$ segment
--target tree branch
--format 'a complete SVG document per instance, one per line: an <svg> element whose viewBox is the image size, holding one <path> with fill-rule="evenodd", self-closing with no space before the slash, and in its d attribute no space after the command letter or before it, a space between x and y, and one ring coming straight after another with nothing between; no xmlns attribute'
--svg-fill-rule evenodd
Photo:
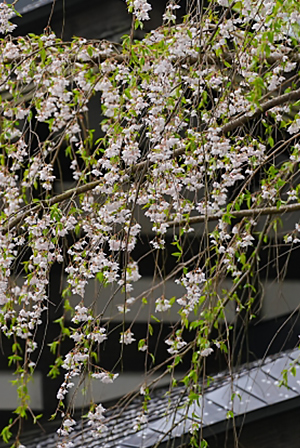
<svg viewBox="0 0 300 448"><path fill-rule="evenodd" d="M8 224L2 228L2 232L5 233L17 226L21 222L28 216L33 213L37 213L41 208L45 207L50 207L55 204L62 202L72 197L75 197L81 194L91 190L96 187L101 183L102 179L100 180L94 181L81 186L73 188L62 193L48 200L42 200L39 204L35 204L35 206L21 213L11 220L8 220Z"/></svg>
<svg viewBox="0 0 300 448"><path fill-rule="evenodd" d="M233 120L222 127L219 134L225 134L234 130L238 127L246 123L250 120L257 118L264 113L272 108L287 102L296 101L300 99L300 89L296 90L274 98L266 102L252 113L248 112L238 118ZM82 186L71 189L46 201L42 201L41 204L29 209L17 216L1 229L5 233L16 226L34 211L34 212L38 210L43 206L50 206L70 198L91 190L96 187L101 183L101 180L97 180L86 184ZM259 215L283 213L291 211L300 210L300 204L293 204L279 208L275 207L271 207L267 209L261 209L245 210L231 213L236 217L251 216L255 216ZM214 221L221 218L224 213L212 215L195 217L190 218L189 222L192 223L204 222L205 220ZM148 163L149 166L153 164L147 160L134 165L127 173L136 173L144 169ZM174 151L173 157L177 157L184 153L186 147L182 147ZM170 222L169 225L181 225L181 222Z"/></svg>
<svg viewBox="0 0 300 448"><path fill-rule="evenodd" d="M276 97L266 102L256 109L253 113L250 111L247 112L240 117L231 121L222 127L219 134L226 134L226 133L234 130L241 125L245 124L249 121L259 117L267 111L275 107L283 104L289 102L296 101L300 99L300 89L296 90Z"/></svg>
<svg viewBox="0 0 300 448"><path fill-rule="evenodd" d="M183 226L187 224L191 225L199 223L210 222L216 221L222 218L225 214L229 214L231 218L235 219L239 219L247 217L254 217L266 215L280 215L285 213L289 213L297 211L300 211L300 203L284 205L280 207L275 206L271 207L259 208L248 209L236 211L229 211L231 212L223 211L218 213L198 216L192 217L191 218L179 221L178 222L174 221L166 222L170 226Z"/></svg>
<svg viewBox="0 0 300 448"><path fill-rule="evenodd" d="M97 187L102 181L102 180L93 181L81 186L73 188L62 193L48 200L44 200L39 203L41 204L35 204L35 206L24 211L19 214L13 219L8 221L7 225L2 228L2 232L4 234L15 227L33 212L35 213L39 211L42 207L50 207L55 204L62 202L72 197L75 197L81 194L91 190ZM146 160L137 164L126 170L126 174L131 175L140 172L145 169L148 165L150 166L154 164L148 160ZM177 157L184 153L186 147L182 147L174 151L173 157Z"/></svg>

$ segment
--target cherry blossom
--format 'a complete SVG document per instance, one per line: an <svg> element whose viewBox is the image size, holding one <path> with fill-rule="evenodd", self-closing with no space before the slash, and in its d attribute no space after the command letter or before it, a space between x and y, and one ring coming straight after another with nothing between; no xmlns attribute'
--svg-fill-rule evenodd
<svg viewBox="0 0 300 448"><path fill-rule="evenodd" d="M162 26L136 41L134 31L151 17L151 4L145 0L126 0L125 4L132 15L132 33L117 44L75 37L71 42L63 42L52 32L21 37L12 37L14 7L0 3L1 88L0 223L0 330L12 342L11 361L15 365L17 381L23 391L38 365L40 350L49 350L54 359L50 371L51 377L62 376L56 392L58 403L55 415L62 415L60 447L72 446L68 438L74 426L71 406L76 380L97 379L109 387L119 374L107 371L102 362L102 350L110 350L111 333L115 332L120 352L136 348L138 356L155 369L154 326L173 307L169 334L165 339L165 364L173 375L182 355L193 352L192 371L205 365L205 358L213 353L213 343L221 353L233 351L225 323L227 305L234 302L233 327L242 312L244 322L254 319L253 304L258 299L257 282L261 267L260 250L269 248L274 234L283 240L287 251L294 250L299 242L299 224L295 214L299 207L299 136L300 126L297 42L300 38L299 29L300 5L296 2L245 0L234 4L226 0L219 0L201 8L194 6L184 20L177 1L169 1L162 19ZM104 407L92 403L87 417L95 435L105 430ZM46 347L37 336L45 327L50 315L56 315L57 337ZM101 109L98 130L89 127L92 97ZM50 297L52 273L58 266L61 270L61 284L56 298ZM144 334L138 338L134 327L140 312L148 316ZM29 400L24 396L16 421L30 409ZM293 216L283 229L279 229L279 215ZM147 417L144 412L136 421L137 429ZM172 298L167 294L170 283L176 290ZM191 331L196 335L191 343L185 335ZM143 276L145 270L152 271L150 280ZM211 336L217 328L220 336Z"/></svg>

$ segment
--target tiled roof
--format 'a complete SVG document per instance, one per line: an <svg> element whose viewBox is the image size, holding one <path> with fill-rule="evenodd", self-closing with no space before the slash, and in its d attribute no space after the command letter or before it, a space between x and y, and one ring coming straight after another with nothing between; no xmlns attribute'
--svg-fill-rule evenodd
<svg viewBox="0 0 300 448"><path fill-rule="evenodd" d="M50 3L53 3L53 0L18 0L18 1L15 6L16 10L21 14L26 14L24 13L30 12L41 7ZM12 4L12 0L7 2Z"/></svg>
<svg viewBox="0 0 300 448"><path fill-rule="evenodd" d="M141 414L142 399L136 399L126 407L108 411L106 425L108 429L96 438L92 436L90 428L83 420L79 421L71 435L71 439L75 448L147 448L175 438L187 438L190 430L194 422L198 422L204 430L228 422L228 411L232 411L236 418L252 415L253 421L260 410L264 409L264 417L270 413L283 412L279 405L284 403L287 410L300 403L295 398L300 398L300 368L299 361L300 351L296 349L262 361L243 366L233 373L224 372L213 377L210 386L206 387L198 402L187 407L187 397L185 388L179 387L172 390L162 389L157 390L148 405L148 423L143 425L141 429L136 432L133 428L136 417ZM23 440L27 448L55 448L58 438L54 433L43 438L31 439L29 443ZM288 372L288 387L278 385L282 379L282 371L294 368L295 376Z"/></svg>

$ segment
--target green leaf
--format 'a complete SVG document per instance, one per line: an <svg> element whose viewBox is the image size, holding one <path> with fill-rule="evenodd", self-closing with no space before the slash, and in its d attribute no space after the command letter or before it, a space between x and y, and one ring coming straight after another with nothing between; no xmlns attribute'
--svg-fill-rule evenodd
<svg viewBox="0 0 300 448"><path fill-rule="evenodd" d="M152 337L153 333L153 328L151 324L148 324L149 335L150 334Z"/></svg>
<svg viewBox="0 0 300 448"><path fill-rule="evenodd" d="M12 436L12 432L10 431L11 425L7 425L9 426L4 427L2 431L1 432L1 436L3 440L5 443L9 443L9 441Z"/></svg>
<svg viewBox="0 0 300 448"><path fill-rule="evenodd" d="M171 254L172 256L179 257L179 259L182 255L182 252L175 252Z"/></svg>

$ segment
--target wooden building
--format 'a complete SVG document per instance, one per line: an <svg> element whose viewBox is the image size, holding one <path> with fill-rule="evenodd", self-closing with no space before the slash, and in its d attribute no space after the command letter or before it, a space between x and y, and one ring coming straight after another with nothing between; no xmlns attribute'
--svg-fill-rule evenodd
<svg viewBox="0 0 300 448"><path fill-rule="evenodd" d="M298 309L300 293L298 250L290 253L289 265L284 282L280 283L276 281L277 269L285 265L287 256L280 247L277 253L269 254L271 260L266 263L266 254L262 253L261 266L268 265L268 281L264 286L262 306L255 321L250 325L245 335L243 322L235 319L235 309L228 309L228 317L235 325L235 331L233 335L237 363L248 362L263 358L266 352L273 354L296 346L300 332L300 322ZM17 7L23 17L14 19L19 26L14 34L41 33L48 27L54 30L56 34L66 40L71 39L73 35L89 38L117 41L130 30L131 20L123 0L55 0L19 0ZM244 427L241 438L243 448L252 448L258 444L263 448L282 448L286 446L296 448L296 444L300 437L299 427L296 423L299 418L300 390L298 387L297 395L271 407L267 401L262 406L250 411L237 412L237 428ZM135 389L143 380L144 360L142 354L136 354L136 347L128 346L124 350L122 374L111 389L93 384L85 396L79 394L75 405L79 408L88 404L91 393L96 401L114 400L123 394ZM32 408L38 413L43 412L47 419L57 404L55 391L60 387L61 379L52 380L48 377L49 365L49 354L45 351L41 356L38 370L29 389L32 397ZM12 370L6 365L6 356L10 349L8 341L2 340L3 351L0 355L0 421L6 423L17 402L16 392L10 384ZM226 407L220 413L224 418L218 423L219 429L211 423L204 427L210 443L211 448L223 447L236 448L234 441L235 430L227 428ZM165 313L161 323L153 323L154 334L153 347L158 339L156 363L164 359L165 353L164 341L170 331L170 325L177 320L176 308L170 313ZM103 352L101 360L106 369L111 369L119 355L120 346L117 332L110 338L110 344ZM53 266L50 283L50 301L59 304L61 297L61 267ZM140 293L152 283L153 265L146 257L140 264L141 274L146 277L137 284L135 292ZM158 0L152 0L153 10L150 21L145 24L145 31L159 26L165 2ZM137 340L145 336L145 324L149 314L141 312L132 328ZM134 255L138 258L148 251L148 238L149 224L145 223L140 243ZM208 372L213 373L225 369L224 359L212 356L208 361ZM92 128L99 129L100 106L96 98L92 105L90 119ZM86 294L87 304L97 298L97 286L92 281L88 286ZM45 344L53 340L60 329L54 324L48 324ZM165 285L170 297L178 292L178 287L171 281ZM50 442L37 441L35 447L53 448ZM184 372L190 364L187 357L179 368ZM125 446L151 446L157 443L147 436L146 439L152 440L150 445L123 444ZM173 269L173 261L168 259L166 263L166 271ZM130 321L137 310L133 309L125 318ZM180 436L187 436L188 428L186 422ZM73 296L72 300L75 305L80 299ZM49 319L56 318L54 309ZM40 328L40 336L42 340L44 328ZM286 355L288 360L292 362L291 355ZM273 381L278 381L278 371ZM158 396L156 404L163 399ZM64 182L72 182L72 177ZM119 300L117 295L113 305ZM199 226L199 239L202 232ZM171 440L177 444L176 437ZM108 444L107 448L114 446ZM297 381L299 386L299 375Z"/></svg>
<svg viewBox="0 0 300 448"><path fill-rule="evenodd" d="M298 448L300 436L300 362L299 349L281 353L283 354L239 367L233 372L226 371L212 377L209 385L201 384L202 394L197 402L189 404L185 387L174 388L171 392L166 388L156 389L148 406L147 421L138 428L135 427L136 418L142 414L142 396L136 398L132 401L119 407L106 411L103 423L106 427L100 435L94 436L92 428L79 418L71 434L73 448L149 448L154 447L165 448L190 446L191 432L199 441L204 439L210 448L287 448ZM43 435L37 431L22 435L21 441L28 448L55 448L59 438L52 423L48 428L49 434ZM283 370L287 370L287 384L279 387ZM294 369L295 376L289 372Z"/></svg>

